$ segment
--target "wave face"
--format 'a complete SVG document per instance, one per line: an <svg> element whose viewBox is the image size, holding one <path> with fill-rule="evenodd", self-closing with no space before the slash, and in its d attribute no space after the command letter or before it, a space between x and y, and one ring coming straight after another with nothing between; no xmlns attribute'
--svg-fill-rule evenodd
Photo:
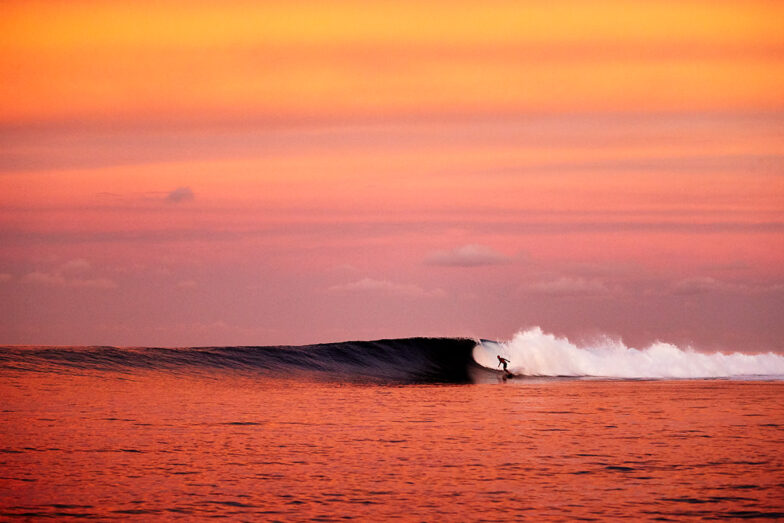
<svg viewBox="0 0 784 523"><path fill-rule="evenodd" d="M477 342L469 339L427 338L332 343L306 346L169 348L61 347L9 347L0 349L0 368L24 371L54 372L97 371L131 372L137 370L162 370L179 373L219 370L255 371L275 375L318 375L330 378L352 380L377 380L407 383L470 382L472 371L479 368L471 357Z"/></svg>
<svg viewBox="0 0 784 523"><path fill-rule="evenodd" d="M622 342L606 338L590 346L579 347L566 339L542 332L540 328L536 327L518 333L508 342L482 341L474 350L474 358L479 364L494 369L498 363L496 355L500 354L511 361L509 368L514 373L529 376L555 376L625 378L629 379L706 378L761 377L779 379L784 379L784 356L772 353L752 355L737 353L702 353L659 342L641 350L625 346Z"/></svg>

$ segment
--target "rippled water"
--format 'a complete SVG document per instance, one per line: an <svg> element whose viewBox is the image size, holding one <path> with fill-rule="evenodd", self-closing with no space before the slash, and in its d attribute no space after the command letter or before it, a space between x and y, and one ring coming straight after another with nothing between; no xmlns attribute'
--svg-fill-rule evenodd
<svg viewBox="0 0 784 523"><path fill-rule="evenodd" d="M225 516L233 518L285 520L404 519L432 521L605 518L665 519L758 517L784 519L784 386L783 382L699 381L514 380L476 384L393 385L277 378L249 373L213 371L180 375L153 371L60 373L5 371L0 382L0 518L37 516L103 518L137 516L141 519Z"/></svg>

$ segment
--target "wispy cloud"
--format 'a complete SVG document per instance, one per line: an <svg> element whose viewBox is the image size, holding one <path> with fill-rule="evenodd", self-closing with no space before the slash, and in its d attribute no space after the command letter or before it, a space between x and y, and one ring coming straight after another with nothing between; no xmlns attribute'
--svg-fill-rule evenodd
<svg viewBox="0 0 784 523"><path fill-rule="evenodd" d="M353 282L329 287L329 291L336 292L377 293L395 296L410 297L435 297L444 296L445 292L441 289L426 290L421 287L414 284L410 284L398 283L387 280L378 280L370 278L366 278Z"/></svg>
<svg viewBox="0 0 784 523"><path fill-rule="evenodd" d="M79 273L88 271L92 268L92 264L88 260L81 258L73 259L65 263L58 268L59 272L66 273Z"/></svg>
<svg viewBox="0 0 784 523"><path fill-rule="evenodd" d="M198 284L195 280L182 280L177 283L176 286L181 289L190 289L195 288L199 285Z"/></svg>
<svg viewBox="0 0 784 523"><path fill-rule="evenodd" d="M669 294L680 295L695 295L711 293L757 294L759 293L778 292L784 290L784 285L780 284L770 284L766 285L745 283L728 282L705 276L698 276L680 280L671 285L669 289Z"/></svg>
<svg viewBox="0 0 784 523"><path fill-rule="evenodd" d="M480 266L495 265L508 262L509 258L489 247L477 244L469 244L450 250L441 250L430 253L425 259L425 263L429 265L433 265L457 267L473 267Z"/></svg>
<svg viewBox="0 0 784 523"><path fill-rule="evenodd" d="M602 280L594 278L590 279L579 277L562 276L554 279L535 282L523 286L521 290L529 293L553 296L580 296L603 295L609 294L613 291L612 287Z"/></svg>
<svg viewBox="0 0 784 523"><path fill-rule="evenodd" d="M89 279L73 278L69 278L59 273L49 273L36 271L26 274L22 279L23 282L48 286L61 287L107 289L112 289L118 287L115 282L107 278L95 278Z"/></svg>
<svg viewBox="0 0 784 523"><path fill-rule="evenodd" d="M194 200L195 196L191 188L189 187L179 187L168 193L166 197L166 201L173 203L180 203Z"/></svg>
<svg viewBox="0 0 784 523"><path fill-rule="evenodd" d="M55 287L80 288L109 289L117 288L117 284L112 280L104 277L89 277L85 274L92 269L92 265L87 260L81 259L73 259L63 264L51 271L35 271L25 274L21 279L22 283Z"/></svg>

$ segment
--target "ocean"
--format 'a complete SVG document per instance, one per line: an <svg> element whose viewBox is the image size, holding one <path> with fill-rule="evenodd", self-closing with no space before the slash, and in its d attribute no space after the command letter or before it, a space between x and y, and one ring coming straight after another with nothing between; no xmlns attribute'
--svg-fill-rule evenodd
<svg viewBox="0 0 784 523"><path fill-rule="evenodd" d="M421 338L284 347L122 348L110 347L4 347L0 352L0 519L136 519L141 520L229 518L233 520L294 521L397 520L436 521L585 520L784 519L784 359L781 355L705 354L660 343L639 351L608 339L582 348L533 328L504 343L486 340ZM509 358L515 378L507 379L497 369L497 354Z"/></svg>

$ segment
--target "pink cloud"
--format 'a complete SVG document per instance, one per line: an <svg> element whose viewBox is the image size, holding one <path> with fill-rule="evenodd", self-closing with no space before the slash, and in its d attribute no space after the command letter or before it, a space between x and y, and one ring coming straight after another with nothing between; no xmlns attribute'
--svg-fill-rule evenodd
<svg viewBox="0 0 784 523"><path fill-rule="evenodd" d="M496 251L489 247L477 244L469 244L450 250L442 250L433 252L426 257L425 264L434 265L458 267L471 267L493 265L504 263L508 261L508 257Z"/></svg>
<svg viewBox="0 0 784 523"><path fill-rule="evenodd" d="M192 280L183 280L178 282L176 286L181 289L190 289L195 288L199 285L196 281Z"/></svg>
<svg viewBox="0 0 784 523"><path fill-rule="evenodd" d="M80 288L111 289L117 288L117 284L113 280L103 277L96 277L78 276L78 274L83 275L92 269L92 265L86 260L80 258L71 260L61 265L50 272L38 271L29 272L21 278L22 283L56 287Z"/></svg>
<svg viewBox="0 0 784 523"><path fill-rule="evenodd" d="M194 200L195 196L191 188L189 187L179 187L168 193L166 200L172 203L180 203Z"/></svg>
<svg viewBox="0 0 784 523"><path fill-rule="evenodd" d="M59 287L69 287L76 288L81 287L85 288L108 289L116 288L117 284L113 281L107 278L94 278L90 279L70 278L58 273L48 273L35 271L27 274L22 279L23 283L27 283Z"/></svg>
<svg viewBox="0 0 784 523"><path fill-rule="evenodd" d="M524 286L522 290L530 293L554 296L600 295L610 294L613 289L609 287L606 283L598 279L588 279L580 277L572 277L565 276L551 280L535 282Z"/></svg>
<svg viewBox="0 0 784 523"><path fill-rule="evenodd" d="M377 280L370 278L366 278L350 283L332 286L329 290L335 292L357 292L378 293L387 295L407 297L435 297L444 296L445 292L441 289L426 290L414 284L409 284L397 283L386 280Z"/></svg>
<svg viewBox="0 0 784 523"><path fill-rule="evenodd" d="M725 293L748 294L784 291L784 285L780 284L766 285L759 285L735 283L718 280L711 277L701 276L683 279L677 282L670 288L670 293L678 295L686 295L703 294L717 292Z"/></svg>
<svg viewBox="0 0 784 523"><path fill-rule="evenodd" d="M83 258L79 258L68 261L59 268L59 272L66 273L66 272L71 273L89 271L92 267L91 263Z"/></svg>

